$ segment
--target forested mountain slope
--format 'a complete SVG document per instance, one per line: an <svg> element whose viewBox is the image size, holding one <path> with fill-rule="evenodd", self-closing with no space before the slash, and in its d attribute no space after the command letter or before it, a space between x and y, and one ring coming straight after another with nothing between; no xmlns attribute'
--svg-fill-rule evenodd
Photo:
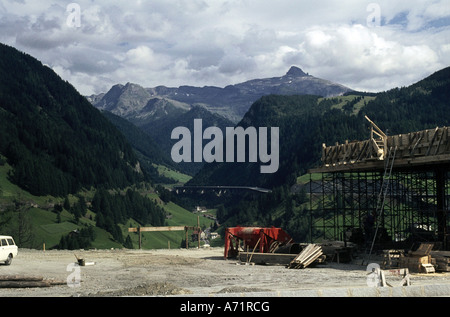
<svg viewBox="0 0 450 317"><path fill-rule="evenodd" d="M144 180L145 176L139 166L138 161L130 145L122 134L96 109L68 83L64 81L50 69L34 58L11 47L0 44L0 152L14 169L9 176L12 181L33 194L63 196L69 193L75 193L83 187L100 186L110 188L123 187Z"/></svg>
<svg viewBox="0 0 450 317"><path fill-rule="evenodd" d="M279 144L279 170L272 174L263 174L259 172L260 163L213 163L206 165L189 183L199 185L245 185L272 188L278 186L292 184L298 176L307 172L307 170L320 164L322 143L331 144L348 140L364 140L369 138L368 123L364 116L366 115L388 134L406 133L450 124L449 104L450 96L450 68L446 68L409 87L397 88L376 94L350 93L345 96L326 98L315 96L288 96L274 95L263 97L254 103L239 125L245 127L280 127Z"/></svg>

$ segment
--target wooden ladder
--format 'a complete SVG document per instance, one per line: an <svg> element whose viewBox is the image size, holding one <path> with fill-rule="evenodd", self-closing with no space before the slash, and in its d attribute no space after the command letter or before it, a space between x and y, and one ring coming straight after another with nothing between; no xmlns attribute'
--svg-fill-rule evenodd
<svg viewBox="0 0 450 317"><path fill-rule="evenodd" d="M375 242L377 237L378 231L380 225L380 221L383 215L385 203L386 198L390 183L391 176L396 154L397 148L396 146L394 149L390 148L388 152L388 156L385 158L384 175L383 175L381 188L378 196L376 210L376 215L378 218L373 238L367 258L367 264L369 260L372 253ZM362 266L366 260L363 259Z"/></svg>

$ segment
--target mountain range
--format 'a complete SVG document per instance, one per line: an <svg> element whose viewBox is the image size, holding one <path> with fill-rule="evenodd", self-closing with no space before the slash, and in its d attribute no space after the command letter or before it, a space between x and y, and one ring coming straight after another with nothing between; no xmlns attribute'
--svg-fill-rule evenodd
<svg viewBox="0 0 450 317"><path fill-rule="evenodd" d="M261 175L257 170L260 164L239 163L227 164L179 163L174 167L194 177L189 184L242 185L273 187L292 181L296 175L304 173L320 161L320 145L324 142L328 144L349 139L365 139L366 123L363 115L367 114L380 124L384 124L391 133L404 133L427 128L436 123L447 124L447 117L444 113L436 114L442 102L431 97L441 95L435 78L439 77L439 83L445 87L445 75L448 69L444 69L410 87L396 88L386 92L374 93L362 93L332 82L314 77L304 72L298 67L292 66L284 76L262 79L256 79L222 88L208 86L203 88L187 86L172 88L161 86L154 88L144 88L135 84L115 85L105 94L87 98L99 109L114 113L130 121L154 139L166 157L170 156L170 150L176 141L170 138L170 133L175 127L182 126L193 131L193 119L202 118L204 122L203 126L215 126L222 129L233 126L280 126L280 169L273 175ZM422 105L412 112L407 110L417 103L419 99ZM422 113L428 107L429 112ZM403 115L395 117L399 112Z"/></svg>
<svg viewBox="0 0 450 317"><path fill-rule="evenodd" d="M233 85L229 85L223 88L211 86L200 87L182 86L175 88L160 86L153 88L145 88L129 82L125 85L118 84L112 87L108 92L87 97L92 104L99 109L108 111L125 118L138 125L142 125L166 115L182 112L186 112L194 106L200 106L212 112L220 115L235 123L239 122L254 102L263 96L272 94L287 95L317 95L328 97L341 95L353 90L345 86L312 76L304 72L298 67L292 66L286 74L280 77L256 79Z"/></svg>
<svg viewBox="0 0 450 317"><path fill-rule="evenodd" d="M174 88L159 86L152 88L145 88L137 84L131 83L114 85L108 92L86 97L94 106L108 116L108 113L125 119L133 124L141 130L141 136L134 132L134 138L128 139L132 143L136 143L137 139L150 137L156 142L157 146L150 146L152 153L158 152L157 147L161 150L157 157L165 157L166 163L170 157L171 149L177 141L171 139L171 133L174 128L181 126L186 127L192 131L194 119L201 118L204 126L214 126L222 129L235 126L245 115L253 103L263 96L272 94L291 95L316 95L324 97L338 96L353 91L348 87L309 75L296 66L292 66L284 76L261 79L255 79L222 88L210 86L201 87L185 86ZM203 163L181 163L175 165L171 163L169 166L190 175L194 175L202 168ZM118 125L122 132L127 134L123 125ZM113 121L118 124L117 118Z"/></svg>

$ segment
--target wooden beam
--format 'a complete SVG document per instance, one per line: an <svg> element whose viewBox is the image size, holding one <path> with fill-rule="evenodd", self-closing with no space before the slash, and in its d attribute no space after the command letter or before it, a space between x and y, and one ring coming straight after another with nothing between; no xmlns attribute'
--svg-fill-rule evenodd
<svg viewBox="0 0 450 317"><path fill-rule="evenodd" d="M49 287L59 285L63 285L67 283L66 281L48 281L42 280L44 281L0 281L0 288L38 288Z"/></svg>
<svg viewBox="0 0 450 317"><path fill-rule="evenodd" d="M439 129L437 126L434 132L434 134L431 141L429 143L428 149L426 153L427 157L428 156L430 152L432 147L433 147L434 142L438 134Z"/></svg>
<svg viewBox="0 0 450 317"><path fill-rule="evenodd" d="M436 147L434 155L437 155L439 151L439 149L443 139L444 139L445 135L448 135L447 130L448 132L448 127L444 127L442 130L442 134Z"/></svg>
<svg viewBox="0 0 450 317"><path fill-rule="evenodd" d="M173 226L151 227L146 227L128 228L128 232L137 232L139 235L139 248L140 250L142 246L141 237L141 233L144 232L151 232L172 231L185 231L186 239L186 248L188 248L188 230L197 230L198 242L198 246L200 249L200 237L201 229L199 223L199 215L197 218L197 226Z"/></svg>
<svg viewBox="0 0 450 317"><path fill-rule="evenodd" d="M34 276L16 275L1 275L0 277L0 281L40 281L44 280L44 277L42 276Z"/></svg>
<svg viewBox="0 0 450 317"><path fill-rule="evenodd" d="M383 138L386 138L386 136L384 132L371 120L366 116L365 115L366 120L367 120L371 123L372 127L374 127L378 135L379 135Z"/></svg>
<svg viewBox="0 0 450 317"><path fill-rule="evenodd" d="M298 254L290 254L268 253L262 253L256 252L258 253L248 252L239 252L238 259L242 262L250 262L249 258L251 255L251 261L256 264L277 265L288 265Z"/></svg>
<svg viewBox="0 0 450 317"><path fill-rule="evenodd" d="M45 287L49 287L57 285L63 285L67 283L67 281L46 280L41 276L35 276L13 275L2 275L0 278L0 288L24 288Z"/></svg>
<svg viewBox="0 0 450 317"><path fill-rule="evenodd" d="M129 227L128 232L148 232L167 231L184 231L186 227L184 226L166 226L162 227L148 227L130 228Z"/></svg>

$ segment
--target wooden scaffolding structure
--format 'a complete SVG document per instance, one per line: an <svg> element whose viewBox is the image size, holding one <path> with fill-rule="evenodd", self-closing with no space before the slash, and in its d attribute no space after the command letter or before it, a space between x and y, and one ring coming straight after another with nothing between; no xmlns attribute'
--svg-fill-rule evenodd
<svg viewBox="0 0 450 317"><path fill-rule="evenodd" d="M376 242L376 246L407 244L429 241L442 245L445 250L449 248L450 164L450 133L448 127L443 127L387 137L370 119L366 117L370 124L370 139L359 142L347 142L330 146L323 145L322 158L322 166L309 171L311 176L309 184L310 208L310 240L327 239L348 241L357 240L362 243ZM370 224L378 229L373 240L367 237L375 231L370 232ZM387 170L391 163L391 170Z"/></svg>
<svg viewBox="0 0 450 317"><path fill-rule="evenodd" d="M333 146L322 145L322 166L316 169L311 170L312 173L317 172L324 172L366 170L384 169L383 163L390 149L396 149L395 168L442 164L448 164L450 161L450 132L448 127L444 127L397 135L392 136L388 136L367 117L366 118L370 123L370 139L363 141L346 142L343 144L337 144Z"/></svg>

